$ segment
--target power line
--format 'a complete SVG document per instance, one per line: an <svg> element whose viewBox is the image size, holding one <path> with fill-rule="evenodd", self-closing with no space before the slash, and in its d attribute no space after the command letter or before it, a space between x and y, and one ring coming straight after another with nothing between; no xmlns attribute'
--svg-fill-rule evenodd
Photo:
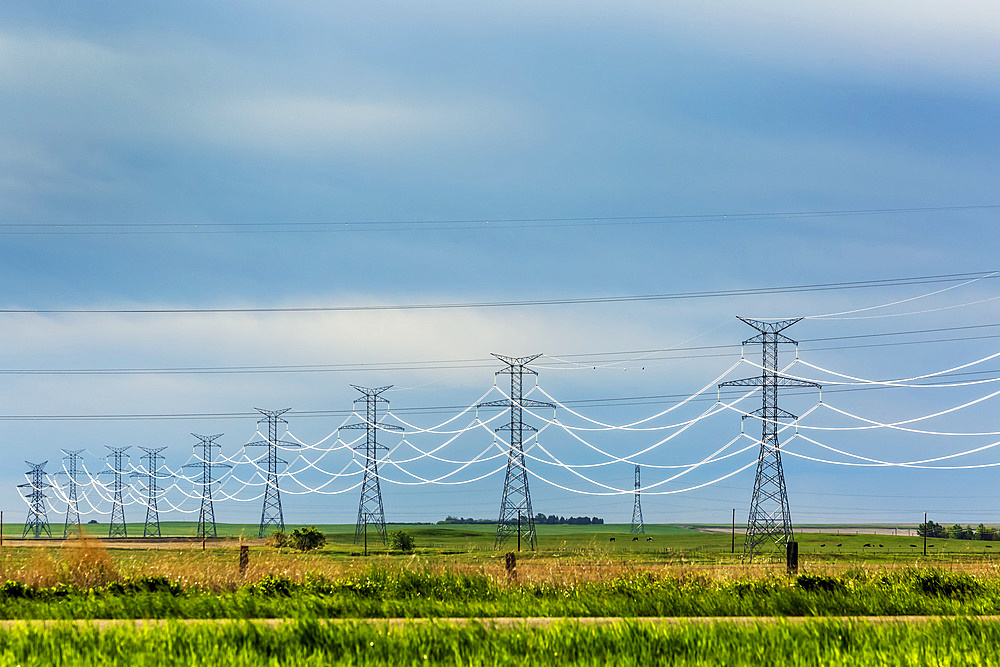
<svg viewBox="0 0 1000 667"><path fill-rule="evenodd" d="M244 419L257 416L252 412L207 412L203 413L180 412L176 413L149 413L37 415L0 415L0 421L132 421L185 419L190 420L211 420ZM560 402L567 406L604 407L621 407L668 404L681 399L688 398L688 394L677 393L655 395L568 400ZM441 405L437 406L420 406L395 408L393 414L429 414L448 413L468 407L463 405ZM350 416L353 412L349 410L303 410L289 411L289 415L299 418L340 417ZM826 389L824 395L837 393L899 389L907 388L891 385L854 386ZM1000 368L986 371L967 371L940 375L939 378L950 378L973 375L994 374L1000 380ZM715 395L692 398L690 402L714 402L718 399ZM721 397L729 397L740 395L738 391L722 392ZM932 387L942 383L926 382L920 385ZM785 395L792 396L802 393L791 389Z"/></svg>
<svg viewBox="0 0 1000 667"><path fill-rule="evenodd" d="M565 228L643 225L702 224L757 221L786 221L816 218L830 218L994 210L1000 208L1000 204L971 205L774 212L739 212L735 213L624 215L573 217L473 218L439 219L411 219L323 221L319 220L231 222L170 222L148 223L122 222L0 223L0 235L117 235L208 234L346 233L392 231L424 231L493 230L539 228Z"/></svg>
<svg viewBox="0 0 1000 667"><path fill-rule="evenodd" d="M1000 270L985 271L885 279L792 285L752 288L629 295L519 300L408 304L384 304L361 306L317 306L206 308L58 308L12 308L0 309L0 314L197 314L351 312L490 308L594 304L695 299L845 290L955 282L978 278L984 279L997 278Z"/></svg>
<svg viewBox="0 0 1000 667"><path fill-rule="evenodd" d="M72 369L0 369L0 375L146 375L169 374L255 374L278 373L330 373L334 372L440 370L485 368L492 366L486 358L387 362L365 362L330 364L274 365L264 366L213 366L88 368ZM549 355L556 362L567 359L590 359L589 363L581 361L580 365L612 363L613 359L600 358L627 355L645 355L677 352L740 349L740 344L718 344L714 345L675 347L667 348ZM799 343L834 341L955 331L1000 327L1000 323L986 324L804 339ZM870 344L818 347L800 346L801 351L816 351L960 341L998 338L998 335L943 338L922 341L902 341L884 344ZM724 355L693 354L664 357L644 357L641 361L676 360L716 357Z"/></svg>

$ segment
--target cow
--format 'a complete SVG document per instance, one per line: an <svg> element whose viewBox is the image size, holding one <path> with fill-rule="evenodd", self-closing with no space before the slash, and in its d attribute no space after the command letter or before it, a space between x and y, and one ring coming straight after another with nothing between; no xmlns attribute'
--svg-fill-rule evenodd
<svg viewBox="0 0 1000 667"><path fill-rule="evenodd" d="M614 537L610 537L609 541L611 542L615 542L616 540L616 538Z"/></svg>
<svg viewBox="0 0 1000 667"><path fill-rule="evenodd" d="M633 537L632 540L634 542L636 542L640 539L637 537Z"/></svg>
<svg viewBox="0 0 1000 667"><path fill-rule="evenodd" d="M646 536L646 541L649 542L653 540L653 538L649 536L647 538Z"/></svg>

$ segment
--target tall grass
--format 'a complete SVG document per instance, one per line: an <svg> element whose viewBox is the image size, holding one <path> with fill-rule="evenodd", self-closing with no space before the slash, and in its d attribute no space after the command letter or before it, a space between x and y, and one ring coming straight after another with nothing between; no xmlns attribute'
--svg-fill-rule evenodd
<svg viewBox="0 0 1000 667"><path fill-rule="evenodd" d="M272 665L276 664L411 665L444 664L479 665L509 665L529 660L546 665L648 665L652 664L757 666L764 664L859 666L884 665L929 666L993 664L1000 633L1000 625L963 618L915 625L828 621L752 625L720 623L659 625L631 622L607 626L585 626L569 620L541 628L514 627L488 629L481 625L459 626L443 623L396 627L364 623L333 623L311 620L269 626L244 621L189 625L175 622L153 628L67 624L17 626L0 634L0 663L9 664L80 665Z"/></svg>
<svg viewBox="0 0 1000 667"><path fill-rule="evenodd" d="M810 575L724 580L696 576L656 577L644 572L607 581L576 584L537 583L511 584L481 574L373 566L337 577L310 575L298 580L275 574L222 591L163 576L122 576L103 585L92 586L63 583L43 588L10 581L0 585L0 618L299 618L303 617L344 618L557 616L828 616L851 615L975 615L1000 614L1000 577L983 577L932 569L869 571L860 569L840 576Z"/></svg>

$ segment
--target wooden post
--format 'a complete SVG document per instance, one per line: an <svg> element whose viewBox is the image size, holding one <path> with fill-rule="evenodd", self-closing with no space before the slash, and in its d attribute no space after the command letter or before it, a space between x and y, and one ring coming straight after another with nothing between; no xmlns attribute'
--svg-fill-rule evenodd
<svg viewBox="0 0 1000 667"><path fill-rule="evenodd" d="M786 562L788 573L793 574L797 573L798 569L798 545L796 541L791 541L786 544Z"/></svg>
<svg viewBox="0 0 1000 667"><path fill-rule="evenodd" d="M519 512L518 516L517 533L518 537L517 538L517 551L520 552L521 548L521 513Z"/></svg>
<svg viewBox="0 0 1000 667"><path fill-rule="evenodd" d="M239 569L241 577L245 577L249 562L249 546L241 544L239 554Z"/></svg>
<svg viewBox="0 0 1000 667"><path fill-rule="evenodd" d="M367 513L364 519L364 530L363 528L364 536L364 556L368 556L367 549Z"/></svg>
<svg viewBox="0 0 1000 667"><path fill-rule="evenodd" d="M927 512L924 512L924 520L923 527L924 531L923 540L923 554L925 558L927 555L927 537L928 529L927 516Z"/></svg>
<svg viewBox="0 0 1000 667"><path fill-rule="evenodd" d="M516 561L516 554L513 552L507 552L505 555L505 567L508 578L508 581L515 582L517 581Z"/></svg>

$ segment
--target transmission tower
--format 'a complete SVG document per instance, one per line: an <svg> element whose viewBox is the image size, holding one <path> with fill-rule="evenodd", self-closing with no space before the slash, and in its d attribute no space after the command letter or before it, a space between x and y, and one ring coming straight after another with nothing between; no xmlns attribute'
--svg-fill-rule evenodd
<svg viewBox="0 0 1000 667"><path fill-rule="evenodd" d="M28 495L29 507L22 537L26 537L31 532L36 539L44 532L47 537L51 537L51 532L47 516L44 488L52 486L44 480L45 474L44 468L48 461L37 464L25 461L30 468L25 474L28 479L28 483L18 485L19 488L30 488Z"/></svg>
<svg viewBox="0 0 1000 667"><path fill-rule="evenodd" d="M635 464L634 477L634 502L632 520L630 533L645 534L641 504L640 493L640 466Z"/></svg>
<svg viewBox="0 0 1000 667"><path fill-rule="evenodd" d="M353 402L356 404L363 401L365 405L365 421L340 427L344 429L364 429L366 433L365 443L354 449L364 449L365 467L354 540L356 544L363 537L367 524L374 524L383 543L387 541L386 529L377 462L378 450L388 449L377 443L377 434L379 430L388 431L401 431L402 427L378 422L377 409L378 403L389 403L381 394L392 387L392 385L375 388L368 388L350 385L364 395Z"/></svg>
<svg viewBox="0 0 1000 667"><path fill-rule="evenodd" d="M762 375L721 383L718 387L760 387L762 391L762 407L747 415L759 418L762 426L761 443L749 514L743 554L743 558L751 561L763 543L771 541L776 547L791 540L793 533L778 440L779 420L795 420L796 416L778 407L778 387L806 387L821 388L819 384L781 375L778 371L778 345L782 343L797 345L797 342L780 333L803 318L798 318L768 322L739 317L740 320L757 330L759 334L743 341L743 345L762 344Z"/></svg>
<svg viewBox="0 0 1000 667"><path fill-rule="evenodd" d="M143 470L132 473L133 477L146 477L147 500L146 505L147 510L143 533L143 537L161 537L158 507L157 503L160 490L158 483L160 463L164 457L158 453L164 451L166 447L153 448L139 447L146 454L139 459L143 462Z"/></svg>
<svg viewBox="0 0 1000 667"><path fill-rule="evenodd" d="M287 424L286 420L282 419L281 415L287 412L292 408L287 408L276 411L271 411L255 408L259 412L266 416L258 421L258 425L266 422L268 426L268 435L266 441L259 440L248 443L244 446L267 446L267 475L258 538L265 537L269 526L281 531L285 530L278 479L278 465L288 463L278 457L278 448L280 444L289 447L299 447L298 443L279 440L278 433L278 423Z"/></svg>
<svg viewBox="0 0 1000 667"><path fill-rule="evenodd" d="M64 471L68 478L67 499L67 508L64 527L64 540L72 533L78 536L81 534L81 521L79 509L78 488L79 462L83 459L80 455L84 450L64 450L63 463Z"/></svg>
<svg viewBox="0 0 1000 667"><path fill-rule="evenodd" d="M122 477L124 473L124 465L129 456L125 453L131 446L119 447L105 446L111 451L111 462L109 462L109 469L98 474L109 474L113 475L112 488L113 495L112 508L108 538L120 537L127 538L127 528L124 510Z"/></svg>
<svg viewBox="0 0 1000 667"><path fill-rule="evenodd" d="M497 371L495 375L510 374L510 390L509 399L481 403L478 407L494 407L509 408L509 423L496 429L496 431L509 431L509 443L506 474L494 549L500 550L511 535L515 535L520 543L521 538L525 538L530 548L535 551L537 544L534 517L532 511L523 447L525 431L536 432L535 428L523 422L523 408L555 408L553 404L523 398L523 378L525 374L538 375L526 365L541 355L517 358L509 357L493 353L495 357L507 365L505 369Z"/></svg>
<svg viewBox="0 0 1000 667"><path fill-rule="evenodd" d="M197 462L187 464L183 467L199 468L201 472L195 483L202 484L201 503L197 532L197 537L217 537L217 533L214 512L214 506L212 496L213 468L232 468L230 464L214 462L214 451L222 446L215 442L222 434L207 436L192 433L200 442L194 446L201 449L201 454L196 454Z"/></svg>

